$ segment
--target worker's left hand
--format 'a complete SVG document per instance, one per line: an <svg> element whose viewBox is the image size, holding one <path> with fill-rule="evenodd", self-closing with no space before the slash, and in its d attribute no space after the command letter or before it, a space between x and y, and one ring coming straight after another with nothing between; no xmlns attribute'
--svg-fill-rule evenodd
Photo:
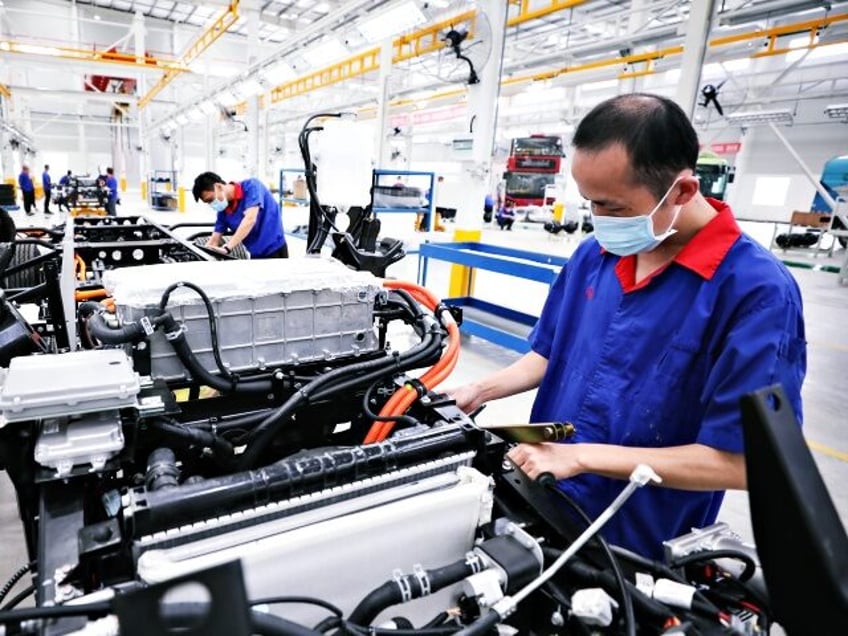
<svg viewBox="0 0 848 636"><path fill-rule="evenodd" d="M207 244L206 246L207 248L219 253L225 255L227 254L226 250L222 249L224 248L220 246L209 245Z"/></svg>
<svg viewBox="0 0 848 636"><path fill-rule="evenodd" d="M543 473L551 473L557 480L569 478L582 473L583 469L577 457L579 448L578 444L541 443L537 444L527 444L523 443L517 445L508 452L507 457L530 478L535 480Z"/></svg>

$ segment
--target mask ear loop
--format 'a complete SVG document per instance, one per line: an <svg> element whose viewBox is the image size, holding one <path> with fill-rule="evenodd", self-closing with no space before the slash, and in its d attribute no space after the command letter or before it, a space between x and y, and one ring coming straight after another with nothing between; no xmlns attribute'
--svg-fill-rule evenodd
<svg viewBox="0 0 848 636"><path fill-rule="evenodd" d="M678 218L683 206L675 206L677 207L671 222L665 232L661 233L658 235L653 232L653 227L651 227L651 232L654 236L655 240L663 240L676 232L674 225ZM651 226L653 225L652 220L653 217L668 198L674 188L685 175L681 175L676 178L650 215L648 216L651 220Z"/></svg>

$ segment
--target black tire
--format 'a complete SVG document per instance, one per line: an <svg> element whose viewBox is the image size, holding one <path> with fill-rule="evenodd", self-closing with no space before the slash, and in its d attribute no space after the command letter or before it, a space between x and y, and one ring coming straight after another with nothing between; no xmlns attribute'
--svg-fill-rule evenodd
<svg viewBox="0 0 848 636"><path fill-rule="evenodd" d="M245 260L250 258L249 254L243 244L239 244L230 252L230 256L236 259ZM205 246L209 238L210 234L196 236L193 240L194 244L201 247Z"/></svg>
<svg viewBox="0 0 848 636"><path fill-rule="evenodd" d="M14 221L8 211L4 208L0 208L0 242L6 243L14 241L16 234L16 226Z"/></svg>
<svg viewBox="0 0 848 636"><path fill-rule="evenodd" d="M4 277L2 286L6 289L30 288L42 283L45 279L44 273L40 265L26 268ZM16 243L14 254L7 268L11 268L29 261L40 255L39 246L31 243Z"/></svg>

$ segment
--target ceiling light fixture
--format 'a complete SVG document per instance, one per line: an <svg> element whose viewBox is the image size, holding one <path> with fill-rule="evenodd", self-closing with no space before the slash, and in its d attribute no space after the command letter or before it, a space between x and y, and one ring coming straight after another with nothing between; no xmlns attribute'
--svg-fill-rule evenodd
<svg viewBox="0 0 848 636"><path fill-rule="evenodd" d="M748 126L753 125L758 125L771 123L792 124L794 120L792 112L787 109L778 109L780 110L762 111L752 111L731 113L726 116L726 120L731 124L744 125Z"/></svg>
<svg viewBox="0 0 848 636"><path fill-rule="evenodd" d="M829 118L834 119L843 120L843 122L848 123L848 103L844 103L842 104L835 104L826 106L824 110L825 113Z"/></svg>
<svg viewBox="0 0 848 636"><path fill-rule="evenodd" d="M356 25L356 27L365 39L372 43L379 42L420 24L427 20L415 2L409 0Z"/></svg>

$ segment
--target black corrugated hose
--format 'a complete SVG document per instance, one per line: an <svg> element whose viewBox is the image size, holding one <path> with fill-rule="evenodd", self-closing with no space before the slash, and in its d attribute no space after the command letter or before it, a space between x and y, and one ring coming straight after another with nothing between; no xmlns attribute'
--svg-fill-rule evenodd
<svg viewBox="0 0 848 636"><path fill-rule="evenodd" d="M0 590L0 602L3 601L11 590L17 583L24 576L31 570L35 562L32 562L20 567L9 579Z"/></svg>
<svg viewBox="0 0 848 636"><path fill-rule="evenodd" d="M410 600L419 598L429 593L434 593L446 587L462 580L475 572L475 567L464 558L446 566L436 569L424 571L423 575L429 583L429 591L425 593L422 580L417 574L402 575L399 580L388 581L373 590L363 598L349 616L348 621L357 625L367 626L386 608L404 601L402 586L408 590Z"/></svg>

